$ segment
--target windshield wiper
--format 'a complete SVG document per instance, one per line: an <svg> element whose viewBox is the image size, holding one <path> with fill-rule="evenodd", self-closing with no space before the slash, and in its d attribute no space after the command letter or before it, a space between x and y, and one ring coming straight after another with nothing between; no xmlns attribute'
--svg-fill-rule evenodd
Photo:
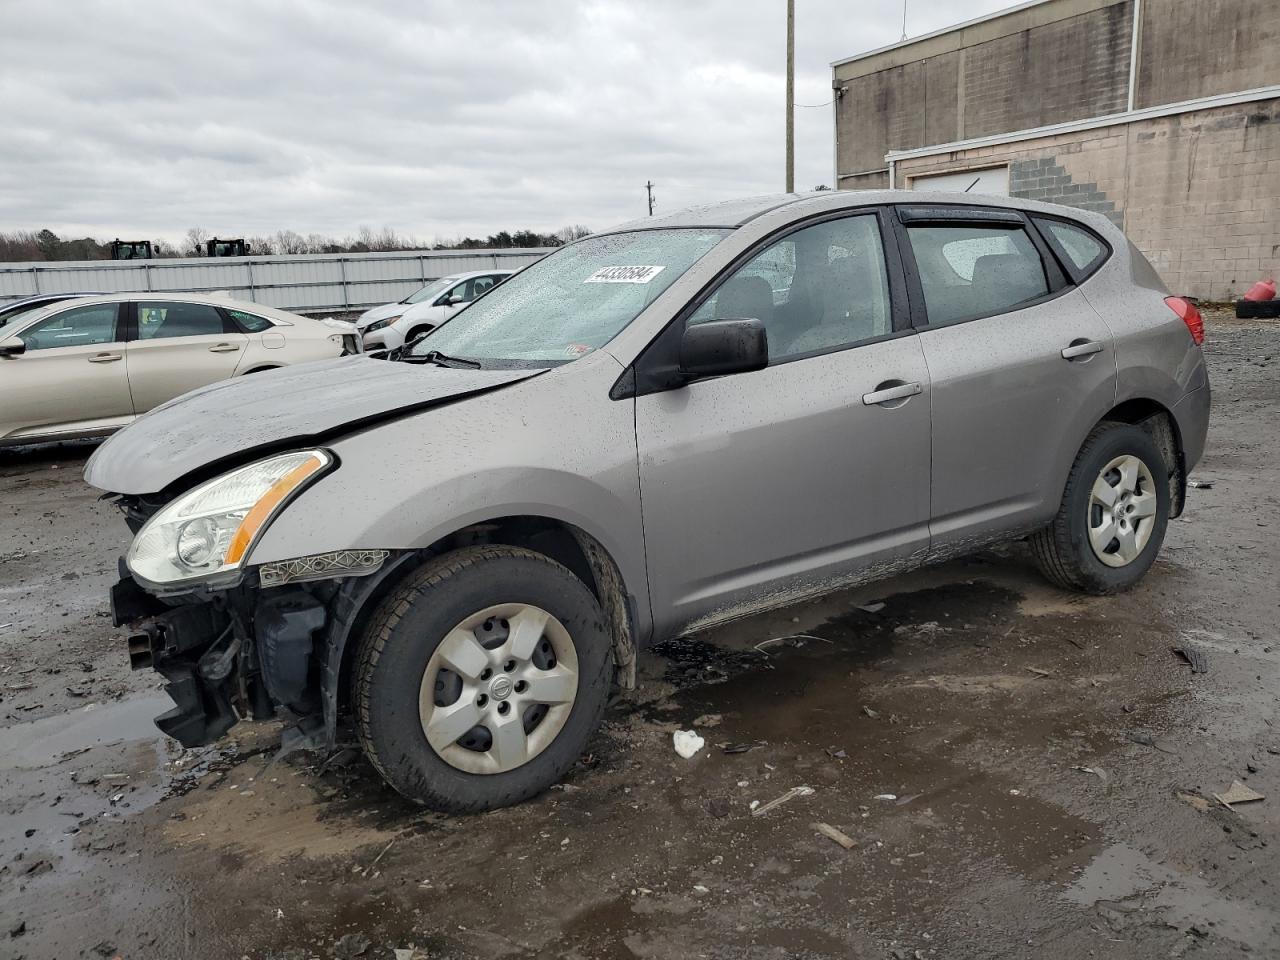
<svg viewBox="0 0 1280 960"><path fill-rule="evenodd" d="M399 359L410 362L418 362L433 363L440 366L451 368L459 368L482 369L482 364L475 359L448 356L437 350L433 350L421 355L403 353Z"/></svg>

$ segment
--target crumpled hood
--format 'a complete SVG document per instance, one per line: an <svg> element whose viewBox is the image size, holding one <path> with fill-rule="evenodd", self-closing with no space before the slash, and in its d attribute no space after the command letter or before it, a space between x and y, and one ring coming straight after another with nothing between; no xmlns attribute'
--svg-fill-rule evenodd
<svg viewBox="0 0 1280 960"><path fill-rule="evenodd" d="M414 305L398 302L374 307L365 312L355 321L355 325L361 329L379 320L399 315Z"/></svg>
<svg viewBox="0 0 1280 960"><path fill-rule="evenodd" d="M205 386L159 406L110 437L91 457L84 472L88 484L111 493L154 494L183 476L221 460L258 449L303 446L339 432L491 390L537 375L541 370L474 370L386 361L356 356L257 373Z"/></svg>

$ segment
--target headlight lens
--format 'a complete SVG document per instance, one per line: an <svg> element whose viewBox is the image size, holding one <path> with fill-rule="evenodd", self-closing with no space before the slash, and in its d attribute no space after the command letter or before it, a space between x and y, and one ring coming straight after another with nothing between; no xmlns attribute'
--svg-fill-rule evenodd
<svg viewBox="0 0 1280 960"><path fill-rule="evenodd" d="M259 461L204 483L165 506L144 525L129 549L125 561L133 574L151 584L166 585L204 578L241 568L259 534L287 501L333 463L333 456L320 449L285 454Z"/></svg>
<svg viewBox="0 0 1280 960"><path fill-rule="evenodd" d="M369 333L384 329L402 318L400 315L395 316L376 321L364 328L363 333Z"/></svg>

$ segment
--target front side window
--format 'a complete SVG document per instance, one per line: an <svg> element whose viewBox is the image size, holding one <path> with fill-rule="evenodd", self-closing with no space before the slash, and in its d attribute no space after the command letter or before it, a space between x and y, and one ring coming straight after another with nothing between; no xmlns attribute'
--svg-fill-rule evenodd
<svg viewBox="0 0 1280 960"><path fill-rule="evenodd" d="M443 324L411 350L415 356L437 351L447 355L480 361L486 366L547 366L570 361L604 345L631 322L670 285L730 232L726 229L694 228L638 231L590 237L560 249L512 277Z"/></svg>
<svg viewBox="0 0 1280 960"><path fill-rule="evenodd" d="M860 215L810 226L777 241L732 274L688 320L690 325L717 319L758 319L767 330L770 363L841 348L891 333L892 319L886 270L877 218L873 215Z"/></svg>
<svg viewBox="0 0 1280 960"><path fill-rule="evenodd" d="M28 351L69 346L84 346L110 343L116 340L115 330L118 306L115 302L74 308L61 312L35 324L22 333L21 337Z"/></svg>
<svg viewBox="0 0 1280 960"><path fill-rule="evenodd" d="M909 226L907 232L916 263L930 325L946 325L1008 311L1047 294L1049 287L1043 263L1036 247L1023 228L958 223L957 224Z"/></svg>
<svg viewBox="0 0 1280 960"><path fill-rule="evenodd" d="M202 336L217 336L225 333L222 317L213 306L205 304L170 302L143 302L138 304L138 339L143 341L157 339Z"/></svg>

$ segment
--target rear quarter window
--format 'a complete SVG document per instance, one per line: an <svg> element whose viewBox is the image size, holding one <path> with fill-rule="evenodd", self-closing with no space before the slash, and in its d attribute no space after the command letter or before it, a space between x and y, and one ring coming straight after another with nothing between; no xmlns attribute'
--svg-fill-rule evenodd
<svg viewBox="0 0 1280 960"><path fill-rule="evenodd" d="M1109 250L1100 238L1084 227L1063 221L1038 218L1033 218L1042 232L1059 253L1060 257L1064 257L1077 282L1081 281L1095 270L1105 260Z"/></svg>
<svg viewBox="0 0 1280 960"><path fill-rule="evenodd" d="M227 312L239 327L246 333L258 333L270 329L273 325L270 321L260 316L237 310L228 310Z"/></svg>

